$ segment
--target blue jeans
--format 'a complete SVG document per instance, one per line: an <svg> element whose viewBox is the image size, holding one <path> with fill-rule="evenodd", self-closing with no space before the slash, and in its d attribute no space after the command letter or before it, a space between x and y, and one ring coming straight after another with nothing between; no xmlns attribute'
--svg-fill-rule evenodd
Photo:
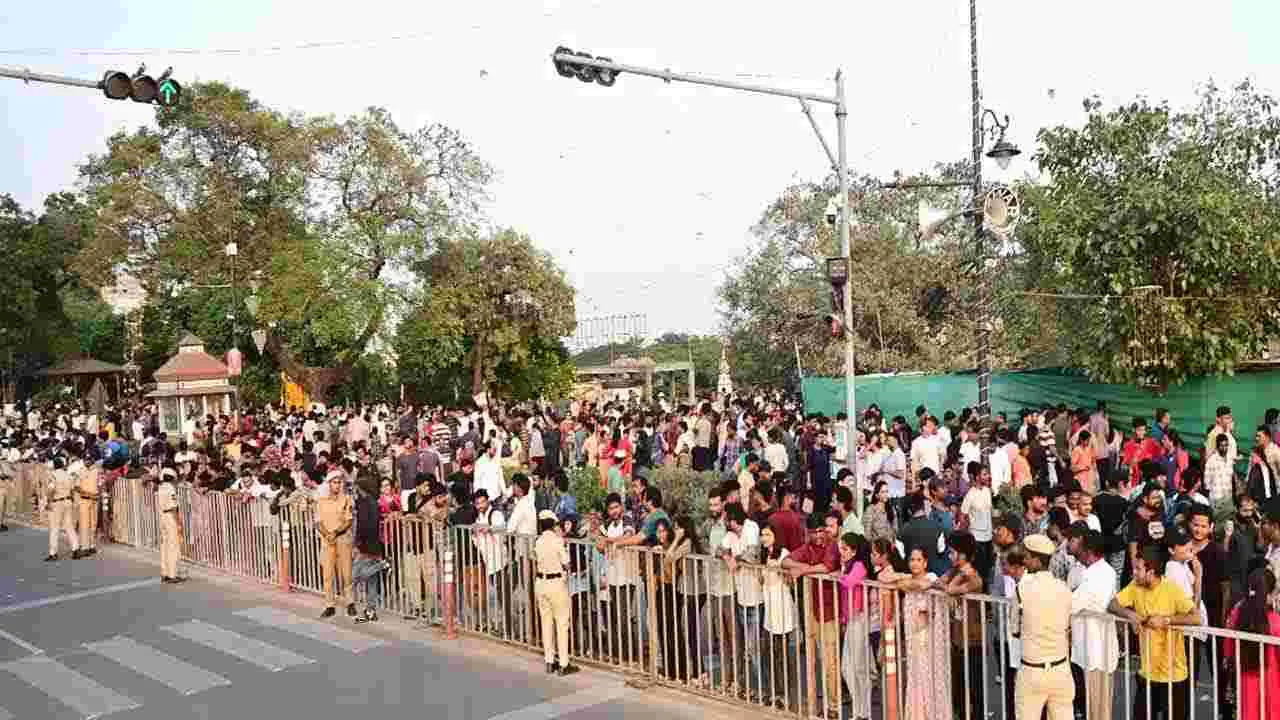
<svg viewBox="0 0 1280 720"><path fill-rule="evenodd" d="M372 610L376 610L382 601L381 575L384 561L380 558L365 556L360 556L353 564L352 574L353 584L364 584L367 602L367 607Z"/></svg>

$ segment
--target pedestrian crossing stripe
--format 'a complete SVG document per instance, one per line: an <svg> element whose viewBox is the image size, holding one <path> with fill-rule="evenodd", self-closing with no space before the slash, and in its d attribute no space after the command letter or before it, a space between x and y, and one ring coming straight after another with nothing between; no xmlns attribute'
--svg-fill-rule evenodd
<svg viewBox="0 0 1280 720"><path fill-rule="evenodd" d="M42 692L77 711L88 720L119 711L141 707L139 703L104 686L49 657L37 655L0 665L1 669L13 674Z"/></svg>
<svg viewBox="0 0 1280 720"><path fill-rule="evenodd" d="M370 649L387 645L386 641L369 635L321 621L304 618L284 610L268 606L261 606L237 612L235 614L268 627L276 628L357 654L362 653Z"/></svg>
<svg viewBox="0 0 1280 720"><path fill-rule="evenodd" d="M230 681L223 677L188 663L161 651L123 636L117 636L106 640L85 644L86 648L142 675L168 686L183 695L191 695L211 688L231 685Z"/></svg>
<svg viewBox="0 0 1280 720"><path fill-rule="evenodd" d="M315 663L313 659L225 629L199 620L194 620L184 623L161 627L162 630L240 659L273 672L300 665Z"/></svg>
<svg viewBox="0 0 1280 720"><path fill-rule="evenodd" d="M0 663L0 671L6 672L74 710L87 720L143 706L141 702L102 685L59 661L44 655L33 655L16 661ZM118 635L103 640L83 644L86 650L186 696L233 684L229 679L183 660L159 649L125 636ZM314 663L314 659L200 620L194 620L159 628L167 633L272 671ZM388 641L327 623L307 619L276 608L264 606L236 612L237 616L265 626L277 628L355 654L388 645ZM14 714L0 706L0 720L14 720Z"/></svg>

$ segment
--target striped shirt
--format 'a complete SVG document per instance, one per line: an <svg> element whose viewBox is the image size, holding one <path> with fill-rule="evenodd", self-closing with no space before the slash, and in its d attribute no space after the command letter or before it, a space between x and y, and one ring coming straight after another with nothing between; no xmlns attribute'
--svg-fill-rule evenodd
<svg viewBox="0 0 1280 720"><path fill-rule="evenodd" d="M435 422L430 428L432 441L443 462L447 463L451 461L452 457L452 446L453 434L449 425L443 422Z"/></svg>

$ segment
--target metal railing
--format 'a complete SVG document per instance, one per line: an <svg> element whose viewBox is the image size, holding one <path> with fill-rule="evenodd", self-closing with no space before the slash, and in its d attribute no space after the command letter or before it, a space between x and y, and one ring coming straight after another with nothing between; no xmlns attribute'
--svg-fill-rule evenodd
<svg viewBox="0 0 1280 720"><path fill-rule="evenodd" d="M901 591L890 585L827 573L794 578L779 560L737 564L732 572L721 557L691 554L675 557L653 547L608 548L590 539L569 539L570 651L575 660L690 692L792 716L924 720L1013 720L1018 717L1015 687L1021 664L1018 609L1005 598L973 594L953 597L939 591ZM1209 627L1145 628L1110 614L1079 613L1072 618L1075 711L1088 720L1208 719L1217 720L1280 717L1280 638ZM338 568L335 593L359 603L378 597L378 610L448 627L536 652L543 648L534 595L533 538L479 525L450 527L399 513L382 521L383 563L371 579L352 588L352 567ZM324 595L324 542L317 532L315 507L305 499L283 503L274 515L266 499L216 492L196 493L183 485L178 492L184 527L184 561L286 589ZM139 548L156 549L159 543L154 488L135 479L120 479L110 492L110 537ZM1260 673L1245 672L1240 649L1261 655Z"/></svg>

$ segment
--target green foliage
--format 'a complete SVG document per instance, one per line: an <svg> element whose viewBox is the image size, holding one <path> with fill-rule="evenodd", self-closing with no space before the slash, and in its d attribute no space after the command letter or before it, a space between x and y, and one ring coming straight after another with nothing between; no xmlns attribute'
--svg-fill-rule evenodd
<svg viewBox="0 0 1280 720"><path fill-rule="evenodd" d="M158 295L192 292L196 286L229 283L231 267L222 250L227 242L238 242L241 298L250 277L260 284L259 322L278 324L268 348L280 365L322 400L333 385L349 380L359 356L404 304L396 273L431 253L435 239L466 231L474 221L491 171L457 132L437 124L410 131L400 128L385 110L373 108L347 120L286 114L263 106L244 91L217 82L190 85L178 108L157 110L157 127L113 135L104 154L92 157L82 166L81 179L96 212L97 231L79 254L77 268L83 276L100 283L125 266ZM320 348L334 373L309 372L308 348Z"/></svg>
<svg viewBox="0 0 1280 720"><path fill-rule="evenodd" d="M650 475L650 484L659 488L663 496L664 506L673 517L679 515L689 515L697 527L708 515L708 494L711 488L720 482L719 474L710 471L700 472L669 466L663 466L654 469Z"/></svg>
<svg viewBox="0 0 1280 720"><path fill-rule="evenodd" d="M905 370L951 370L971 367L972 326L969 320L974 290L971 226L957 222L945 229L955 236L942 235L921 246L914 240L918 201L925 200L941 208L961 208L963 203L957 192L925 189L907 191L882 189L880 179L856 175L851 184L853 326L859 373ZM794 373L796 344L807 374L833 374L844 366L841 344L833 342L821 318L832 310L831 287L826 278L826 259L840 255L838 232L824 217L827 200L838 193L830 178L824 184L802 183L789 187L765 209L753 230L756 240L719 289L723 321L729 337L734 375L748 384L779 384ZM907 180L954 179L963 173L962 167L941 167L936 176ZM928 292L936 290L937 302L925 303Z"/></svg>
<svg viewBox="0 0 1280 720"><path fill-rule="evenodd" d="M1029 289L1100 297L1053 304L1037 332L1065 348L1070 362L1101 381L1126 382L1142 378L1160 384L1179 383L1193 376L1231 374L1242 360L1257 356L1264 343L1280 329L1273 302L1258 301L1280 288L1280 208L1275 201L1280 177L1280 122L1273 99L1246 83L1227 91L1211 85L1203 90L1196 107L1181 110L1142 99L1108 110L1096 98L1084 102L1088 118L1083 127L1053 127L1040 131L1037 161L1053 181L1045 186L1026 188L1025 199L1035 212L1019 235L1026 254L1022 261ZM1166 296L1185 300L1123 300L1145 286L1158 286Z"/></svg>
<svg viewBox="0 0 1280 720"><path fill-rule="evenodd" d="M567 474L569 481L570 492L576 498L579 514L584 515L589 512L595 512L604 513L606 509L604 502L608 491L601 485L599 468L595 467L581 466L568 469Z"/></svg>
<svg viewBox="0 0 1280 720"><path fill-rule="evenodd" d="M569 335L574 325L573 291L560 268L526 236L513 230L502 230L486 238L469 235L440 241L436 251L413 267L425 288L408 316L399 325L394 345L402 381L423 388L441 389L458 385L464 372L466 380L461 386L472 394L486 391L496 382L499 390L523 398L549 392L563 395L568 389L567 360L557 338Z"/></svg>
<svg viewBox="0 0 1280 720"><path fill-rule="evenodd" d="M993 507L999 516L1013 514L1021 516L1025 510L1020 494L1012 483L1005 483L995 497L993 501Z"/></svg>

